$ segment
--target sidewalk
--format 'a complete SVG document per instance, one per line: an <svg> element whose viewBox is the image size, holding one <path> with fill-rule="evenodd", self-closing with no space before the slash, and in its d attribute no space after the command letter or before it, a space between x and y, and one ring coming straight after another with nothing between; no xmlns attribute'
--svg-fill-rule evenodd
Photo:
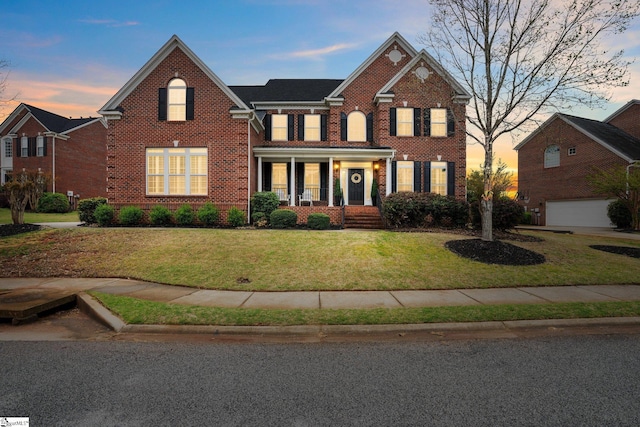
<svg viewBox="0 0 640 427"><path fill-rule="evenodd" d="M85 307L109 319L99 319L118 331L125 325L83 292L89 290L141 299L178 304L233 308L296 309L358 309L482 305L581 302L640 301L640 285L596 285L446 290L349 291L265 292L207 290L178 286L172 286L134 280L102 278L96 279L64 278L0 278L0 313L15 308L15 303L28 304L30 298L44 299L49 294L58 297L71 294L80 295Z"/></svg>

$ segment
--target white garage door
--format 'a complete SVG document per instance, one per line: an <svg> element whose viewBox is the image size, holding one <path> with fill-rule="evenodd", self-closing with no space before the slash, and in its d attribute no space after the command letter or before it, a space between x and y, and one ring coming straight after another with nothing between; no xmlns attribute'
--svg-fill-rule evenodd
<svg viewBox="0 0 640 427"><path fill-rule="evenodd" d="M570 201L546 201L546 225L553 226L575 226L598 227L610 227L611 223L607 215L607 206L613 200L574 200Z"/></svg>

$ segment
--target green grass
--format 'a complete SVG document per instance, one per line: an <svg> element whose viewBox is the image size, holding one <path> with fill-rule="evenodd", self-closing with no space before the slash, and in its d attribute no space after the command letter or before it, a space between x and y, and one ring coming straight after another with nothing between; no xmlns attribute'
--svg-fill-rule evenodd
<svg viewBox="0 0 640 427"><path fill-rule="evenodd" d="M233 308L218 308L182 305L142 300L124 296L119 296L95 292L89 293L129 324L248 326L274 325L279 326L308 325L354 325L409 324L498 321L617 317L640 316L640 302L562 303L548 304L498 305L415 308L343 310L302 310L276 310Z"/></svg>
<svg viewBox="0 0 640 427"><path fill-rule="evenodd" d="M446 289L592 284L639 283L640 263L633 258L590 249L590 244L608 244L640 247L640 241L547 233L537 233L546 240L542 242L512 243L545 255L547 262L534 266L510 266L488 265L459 257L443 247L446 241L465 237L443 233L401 233L381 231L341 232L335 231L118 228L107 229L85 228L50 230L0 240L0 275L22 275L27 276L126 277L161 283L215 289L260 291L313 290L367 290Z"/></svg>
<svg viewBox="0 0 640 427"><path fill-rule="evenodd" d="M77 211L61 214L52 214L29 212L25 212L25 223L61 222L78 222L79 219ZM0 224L11 224L12 222L10 209L6 208L0 208Z"/></svg>

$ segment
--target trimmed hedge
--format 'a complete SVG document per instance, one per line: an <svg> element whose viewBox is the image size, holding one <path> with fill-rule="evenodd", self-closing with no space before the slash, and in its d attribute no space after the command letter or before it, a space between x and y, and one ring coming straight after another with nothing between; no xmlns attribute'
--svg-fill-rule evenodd
<svg viewBox="0 0 640 427"><path fill-rule="evenodd" d="M126 226L133 226L141 224L144 214L143 210L139 207L135 206L126 206L121 208L119 214L118 219L120 224Z"/></svg>
<svg viewBox="0 0 640 427"><path fill-rule="evenodd" d="M93 198L79 200L78 205L78 209L79 217L80 221L89 224L95 224L96 220L94 216L94 213L97 207L104 204L107 204L107 199L103 197L97 197Z"/></svg>
<svg viewBox="0 0 640 427"><path fill-rule="evenodd" d="M401 228L438 227L456 228L465 226L468 222L468 202L458 200L451 196L447 196L431 193L399 192L391 194L384 199L383 206L383 214L388 225L392 227Z"/></svg>
<svg viewBox="0 0 640 427"><path fill-rule="evenodd" d="M156 205L151 210L149 213L149 217L151 224L156 225L167 225L171 223L173 216L170 210L164 206Z"/></svg>
<svg viewBox="0 0 640 427"><path fill-rule="evenodd" d="M291 210L287 209L277 209L271 213L270 221L272 228L280 229L289 228L295 227L297 223L297 213Z"/></svg>
<svg viewBox="0 0 640 427"><path fill-rule="evenodd" d="M69 211L70 207L68 199L64 194L59 193L55 193L45 192L38 200L37 208L37 212L46 213L65 213Z"/></svg>
<svg viewBox="0 0 640 427"><path fill-rule="evenodd" d="M230 225L234 227L240 227L246 225L245 214L243 211L238 208L234 206L228 211L227 216L227 220Z"/></svg>
<svg viewBox="0 0 640 427"><path fill-rule="evenodd" d="M111 225L115 217L115 211L112 205L105 204L101 204L96 208L94 212L94 216L96 223L100 226L106 226Z"/></svg>
<svg viewBox="0 0 640 427"><path fill-rule="evenodd" d="M207 202L197 210L197 217L200 222L201 223L206 226L213 226L219 221L220 213L219 209L210 202Z"/></svg>
<svg viewBox="0 0 640 427"><path fill-rule="evenodd" d="M179 207L175 212L174 216L177 224L184 226L189 226L193 224L195 216L193 210L191 206L186 204Z"/></svg>
<svg viewBox="0 0 640 427"><path fill-rule="evenodd" d="M310 229L319 230L324 230L329 229L330 225L330 219L329 215L322 213L313 213L308 216L307 221L307 225Z"/></svg>

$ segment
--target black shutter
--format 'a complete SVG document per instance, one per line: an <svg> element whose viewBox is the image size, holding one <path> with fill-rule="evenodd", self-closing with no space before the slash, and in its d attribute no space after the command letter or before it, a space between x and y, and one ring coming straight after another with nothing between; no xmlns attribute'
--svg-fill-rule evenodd
<svg viewBox="0 0 640 427"><path fill-rule="evenodd" d="M324 114L320 116L321 122L321 131L320 129L321 137L321 141L327 141L328 138L327 133L327 116L328 115Z"/></svg>
<svg viewBox="0 0 640 427"><path fill-rule="evenodd" d="M419 108L414 108L414 136L421 136L421 109Z"/></svg>
<svg viewBox="0 0 640 427"><path fill-rule="evenodd" d="M271 191L272 189L272 163L266 162L268 163L263 163L262 168L263 178L262 176L263 182L263 191Z"/></svg>
<svg viewBox="0 0 640 427"><path fill-rule="evenodd" d="M455 196L455 162L447 162L447 195L454 196Z"/></svg>
<svg viewBox="0 0 640 427"><path fill-rule="evenodd" d="M320 200L324 201L328 200L328 193L327 195L328 189L329 167L329 163L320 163Z"/></svg>
<svg viewBox="0 0 640 427"><path fill-rule="evenodd" d="M302 193L304 190L304 163L296 163L296 185L297 189L296 193L292 192L292 196L293 198L295 194L295 196L297 200L297 195Z"/></svg>
<svg viewBox="0 0 640 427"><path fill-rule="evenodd" d="M288 139L289 141L293 141L295 137L294 132L295 123L295 119L293 114L288 114Z"/></svg>
<svg viewBox="0 0 640 427"><path fill-rule="evenodd" d="M367 142L373 142L373 114L371 111L366 117L366 138Z"/></svg>
<svg viewBox="0 0 640 427"><path fill-rule="evenodd" d="M392 161L391 164L392 183L391 184L391 192L393 193L397 192L397 161Z"/></svg>
<svg viewBox="0 0 640 427"><path fill-rule="evenodd" d="M397 108L394 107L390 108L389 124L390 136L396 136L397 132L396 117L396 109Z"/></svg>
<svg viewBox="0 0 640 427"><path fill-rule="evenodd" d="M421 174L421 162L419 161L414 161L414 192L421 192L421 183L422 179Z"/></svg>
<svg viewBox="0 0 640 427"><path fill-rule="evenodd" d="M430 108L425 108L424 111L424 136L430 136L430 127L431 123L430 114Z"/></svg>
<svg viewBox="0 0 640 427"><path fill-rule="evenodd" d="M265 140L267 141L271 141L272 137L272 131L271 133L272 125L271 127L272 121L272 115L270 114L266 114L265 117Z"/></svg>
<svg viewBox="0 0 640 427"><path fill-rule="evenodd" d="M430 182L431 174L431 162L427 161L428 162L424 162L424 192L430 193L431 191L431 186Z"/></svg>
<svg viewBox="0 0 640 427"><path fill-rule="evenodd" d="M299 114L298 117L298 140L300 141L304 141L304 114Z"/></svg>
<svg viewBox="0 0 640 427"><path fill-rule="evenodd" d="M455 132L455 119L452 110L449 108L447 108L447 136L454 136Z"/></svg>
<svg viewBox="0 0 640 427"><path fill-rule="evenodd" d="M347 117L346 113L342 112L341 113L340 127L341 135L341 141L346 141L347 139Z"/></svg>
<svg viewBox="0 0 640 427"><path fill-rule="evenodd" d="M167 121L167 88L159 88L158 93L158 121Z"/></svg>
<svg viewBox="0 0 640 427"><path fill-rule="evenodd" d="M194 120L194 89L192 86L191 88L187 88L186 97L186 120Z"/></svg>
<svg viewBox="0 0 640 427"><path fill-rule="evenodd" d="M43 140L43 156L47 156L47 137L44 137Z"/></svg>
<svg viewBox="0 0 640 427"><path fill-rule="evenodd" d="M32 137L28 138L28 155L31 156L36 156L37 154L37 148L36 137Z"/></svg>

